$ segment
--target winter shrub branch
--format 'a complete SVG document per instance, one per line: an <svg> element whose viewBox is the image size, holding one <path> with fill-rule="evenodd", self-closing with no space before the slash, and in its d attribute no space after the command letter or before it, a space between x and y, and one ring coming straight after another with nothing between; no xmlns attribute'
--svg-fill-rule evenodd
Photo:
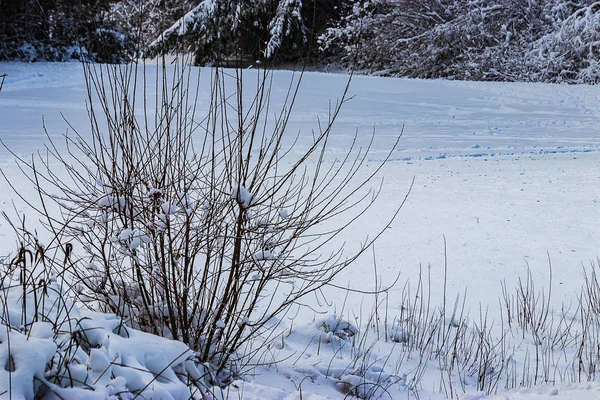
<svg viewBox="0 0 600 400"><path fill-rule="evenodd" d="M67 281L73 300L94 310L117 314L127 326L186 343L194 351L196 363L212 366L205 385L223 385L231 381L250 358L264 350L264 345L252 347L252 340L260 336L261 343L270 343L277 331L278 321L306 296L325 287L376 240L387 225L357 248L348 249L336 238L351 227L376 202L379 188L369 189L382 164L365 176L362 172L370 150L353 145L337 163L325 160L334 121L347 98L346 91L330 110L328 119L319 124L309 145L299 153L289 141L287 126L303 74L295 75L282 105L271 104L271 73L264 68L250 71L213 69L209 78L210 102L204 111L198 101L200 70L191 68L180 58L172 66L114 65L85 64L90 132L75 132L65 136L66 151L57 143L50 141L46 153L29 161L19 158L17 162L39 194L39 202L22 198L42 215L53 238L44 250L52 270ZM251 94L243 93L248 84L255 88Z"/></svg>

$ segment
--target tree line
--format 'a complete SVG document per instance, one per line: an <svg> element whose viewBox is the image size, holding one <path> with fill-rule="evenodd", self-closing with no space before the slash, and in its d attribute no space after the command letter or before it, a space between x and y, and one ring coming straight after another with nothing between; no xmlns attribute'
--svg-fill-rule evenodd
<svg viewBox="0 0 600 400"><path fill-rule="evenodd" d="M0 60L18 59L27 61L80 59L113 63L178 51L193 53L197 65L238 65L268 60L272 65L309 64L317 67L341 69L354 68L363 73L396 76L482 80L594 83L599 80L600 2L587 0L219 0L17 0L0 0Z"/></svg>

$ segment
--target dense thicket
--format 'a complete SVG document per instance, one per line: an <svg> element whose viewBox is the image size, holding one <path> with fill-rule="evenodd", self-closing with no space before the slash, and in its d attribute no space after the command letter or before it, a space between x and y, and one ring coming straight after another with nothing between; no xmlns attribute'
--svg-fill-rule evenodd
<svg viewBox="0 0 600 400"><path fill-rule="evenodd" d="M351 59L359 69L369 73L426 78L449 77L458 79L572 82L596 82L598 78L598 48L600 41L600 3L587 0L374 0L354 5L353 12L328 29L321 39L321 48L334 60L339 60L347 66Z"/></svg>
<svg viewBox="0 0 600 400"><path fill-rule="evenodd" d="M0 0L0 59L61 60L85 56L98 61L116 62L143 54L152 55L179 50L195 53L196 64L237 64L270 58L274 63L307 62L321 66L356 67L364 73L427 78L445 77L459 79L570 82L598 82L600 75L598 61L600 41L600 3L587 0L239 0L83 0Z"/></svg>
<svg viewBox="0 0 600 400"><path fill-rule="evenodd" d="M112 27L107 18L114 0L0 0L0 59L21 59L30 61L43 60L65 60L87 56L99 61L115 62L122 59L127 50L123 35Z"/></svg>

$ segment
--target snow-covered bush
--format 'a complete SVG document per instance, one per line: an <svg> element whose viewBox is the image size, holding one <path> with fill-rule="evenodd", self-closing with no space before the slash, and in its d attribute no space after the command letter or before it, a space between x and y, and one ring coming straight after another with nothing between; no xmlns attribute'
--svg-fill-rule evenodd
<svg viewBox="0 0 600 400"><path fill-rule="evenodd" d="M585 7L581 7L558 24L554 30L541 38L533 44L533 49L528 53L529 62L538 68L531 73L537 73L540 79L555 82L584 83L597 83L600 79L600 67L598 60L600 53L600 2L596 2Z"/></svg>
<svg viewBox="0 0 600 400"><path fill-rule="evenodd" d="M518 1L501 2L490 0L478 0L474 1L450 0L417 1L409 0L376 0L358 5L337 27L331 28L320 39L322 49L333 54L340 53L350 63L356 62L359 69L367 71L395 75L429 78L442 77L452 77L464 79L511 79L511 75L523 68L515 49L527 42L540 28L540 17L542 9L536 1Z"/></svg>
<svg viewBox="0 0 600 400"><path fill-rule="evenodd" d="M334 121L347 94L330 111L330 118L316 128L313 142L301 152L284 145L288 135L286 128L300 80L292 81L287 99L276 114L270 102L269 70L231 72L213 68L210 79L211 100L204 111L196 101L200 70L188 67L180 57L171 67L158 67L155 76L139 64L105 66L84 64L88 87L91 133L66 135L67 151L61 151L56 143L50 144L48 157L33 162L19 161L39 193L42 204L38 208L54 238L46 253L58 252L46 262L74 288L74 302L86 304L90 309L117 314L127 326L185 343L193 350L197 361L212 368L202 381L205 386L222 385L232 380L250 357L264 350L262 345L252 345L252 340L260 335L262 343L270 342L281 318L300 298L325 286L371 244L374 238L350 252L333 241L374 203L377 195L365 187L381 166L363 180L355 177L367 158L368 150L350 148L342 163L326 164L322 159ZM254 77L252 96L243 97L242 84ZM322 227L323 222L342 215L347 222ZM135 87L142 82L159 82L154 97L149 86Z"/></svg>
<svg viewBox="0 0 600 400"><path fill-rule="evenodd" d="M65 289L65 281L49 269L43 246L28 234L20 232L37 244L37 248L22 247L10 262L0 262L0 366L0 395L15 399L49 398L130 399L140 396L146 398L179 399L200 398L203 393L193 386L193 381L202 375L203 367L195 362L194 354L185 344L132 329L126 326L122 318L113 314L102 314L85 309L72 300Z"/></svg>
<svg viewBox="0 0 600 400"><path fill-rule="evenodd" d="M425 1L403 0L375 0L356 3L355 8L320 37L320 46L330 61L340 60L348 66L357 68L367 73L425 78L443 77L475 80L593 82L597 81L597 25L599 5L588 0L569 1L565 0L542 1L538 0L439 0Z"/></svg>

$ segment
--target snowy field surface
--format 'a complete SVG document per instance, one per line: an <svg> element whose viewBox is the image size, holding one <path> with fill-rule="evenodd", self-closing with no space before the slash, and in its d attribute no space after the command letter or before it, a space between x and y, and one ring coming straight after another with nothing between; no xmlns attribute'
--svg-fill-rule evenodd
<svg viewBox="0 0 600 400"><path fill-rule="evenodd" d="M557 322L576 319L575 305L584 283L584 272L600 254L600 87L586 86L410 80L356 76L348 92L354 98L345 105L334 128L326 159L332 162L347 149L358 129L358 144L366 145L374 128L375 137L365 174L372 172L402 132L398 149L381 171L384 179L380 200L352 234L340 239L356 247L383 225L404 198L414 178L414 185L400 214L371 252L337 278L336 285L369 291L375 289L377 281L387 283L399 278L398 283L387 292L385 306L380 309L392 318L402 312L401 300L408 284L416 286L420 273L430 277L430 299L433 309L444 303L444 292L451 309L458 295L464 312L465 330L473 329L483 316L502 333L503 315L502 300L503 284L511 294L530 273L537 290L553 291L549 304ZM442 399L451 396L467 399L489 398L477 390L477 378L464 373L451 392L441 383L448 379L437 360L424 364L402 351L403 340L374 340L360 377L353 353L344 347L348 332L324 331L323 326L333 327L339 319L355 322L369 344L376 334L366 335L366 318L373 308L374 296L331 288L326 291L327 303L314 300L313 309L301 309L293 323L293 328L270 354L281 363L259 369L223 393L233 399L344 399L345 388L358 384L370 374L374 375L368 382L382 381L389 383L380 387L361 385L384 398ZM0 140L13 152L25 158L43 149L47 134L56 140L69 130L66 120L82 134L87 130L86 93L80 64L0 64L0 73L8 74L0 95ZM570 363L577 346L548 355L545 378L527 378L527 383L548 381L549 385L504 390L502 379L489 399L600 398L600 383L576 376ZM306 73L289 125L290 144L299 131L298 150L307 145L320 117L326 117L329 103L340 96L348 79L347 75ZM503 363L515 363L514 376L522 374L526 363L542 344L526 335L512 333ZM0 167L22 194L31 189L14 166L13 155L0 146ZM137 350L118 337L95 352L99 364ZM105 387L104 396L114 395L129 376L115 367L112 378L98 376L93 384ZM2 180L0 194L0 209L9 214L27 211ZM11 230L2 219L0 223L0 256L10 257L16 245ZM282 102L291 74L283 71L274 73L273 103ZM165 360L145 349L130 357L144 358L136 364L150 372ZM154 398L178 398L181 387L164 384L154 389ZM39 344L38 359L50 345L42 327L39 336L30 340ZM90 320L110 332L111 317L91 315ZM150 343L146 335L138 334L128 337L129 342ZM207 103L208 90L201 86L200 105ZM8 373L0 370L0 394ZM132 379L145 386L142 372ZM21 345L24 358L34 350ZM0 363L5 363L6 348L0 351ZM396 327L395 335L401 336L406 327ZM178 346L172 345L168 354L177 354ZM25 339L14 334L15 344ZM94 360L86 360L92 370Z"/></svg>

